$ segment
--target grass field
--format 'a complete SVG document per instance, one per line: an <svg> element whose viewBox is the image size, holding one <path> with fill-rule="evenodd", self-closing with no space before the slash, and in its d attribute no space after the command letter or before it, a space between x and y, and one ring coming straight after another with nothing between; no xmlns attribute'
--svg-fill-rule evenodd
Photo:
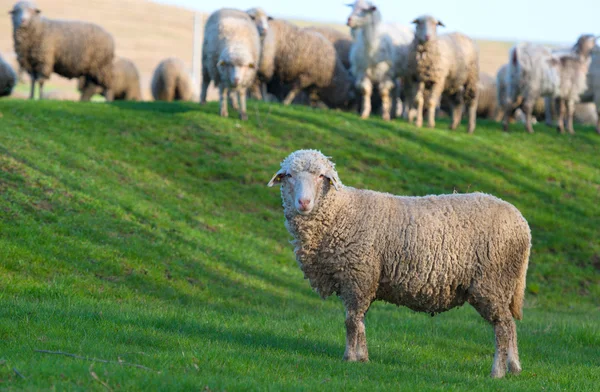
<svg viewBox="0 0 600 392"><path fill-rule="evenodd" d="M356 114L250 102L250 122L219 118L216 104L117 103L111 104L5 100L0 102L0 390L332 390L548 390L593 391L600 385L600 139L591 128L578 128L575 136L563 136L540 124L531 136L515 125L512 133L503 133L496 123L480 122L475 135L447 131L443 121L436 130L416 129L401 121L386 123L377 118L361 121ZM533 237L524 319L517 324L523 373L500 380L489 379L494 350L492 329L468 306L433 317L382 303L375 304L366 319L371 363L346 363L341 360L344 348L344 311L338 298L322 301L308 286L296 264L286 230L278 190L265 186L288 152L301 148L316 148L333 157L344 184L407 195L480 191L494 194L518 206L530 223ZM35 351L47 350L112 361L107 363Z"/></svg>

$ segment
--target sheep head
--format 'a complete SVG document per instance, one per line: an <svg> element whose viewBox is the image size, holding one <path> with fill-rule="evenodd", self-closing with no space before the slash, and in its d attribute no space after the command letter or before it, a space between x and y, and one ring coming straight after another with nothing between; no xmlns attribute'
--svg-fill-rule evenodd
<svg viewBox="0 0 600 392"><path fill-rule="evenodd" d="M574 46L573 49L574 52L584 57L586 57L590 55L596 44L597 37L591 34L584 34L579 37L578 40Z"/></svg>
<svg viewBox="0 0 600 392"><path fill-rule="evenodd" d="M415 32L415 39L417 39L419 43L423 44L430 41L436 39L437 35L437 26L445 27L445 25L439 20L429 15L425 15L417 18L411 22L416 25Z"/></svg>
<svg viewBox="0 0 600 392"><path fill-rule="evenodd" d="M257 67L252 55L244 45L236 45L234 44L224 49L219 58L217 65L218 71L221 79L225 81L230 88L235 88L241 85L247 87L248 81L254 79L256 73Z"/></svg>
<svg viewBox="0 0 600 392"><path fill-rule="evenodd" d="M21 27L26 27L30 24L31 20L37 17L41 12L36 6L33 2L27 1L19 1L14 5L13 9L9 12L12 18L13 26L15 30Z"/></svg>
<svg viewBox="0 0 600 392"><path fill-rule="evenodd" d="M252 8L247 10L246 12L252 19L255 23L257 27L260 36L264 38L269 30L269 26L268 21L274 19L267 15L265 11L261 8L255 7L257 8Z"/></svg>
<svg viewBox="0 0 600 392"><path fill-rule="evenodd" d="M267 185L271 187L276 184L280 184L285 208L293 208L298 214L305 215L309 215L318 208L320 202L325 195L330 191L332 186L335 190L339 190L342 185L340 181L333 162L319 151L315 150L299 150L290 154L281 164L281 168L273 177Z"/></svg>
<svg viewBox="0 0 600 392"><path fill-rule="evenodd" d="M371 22L373 15L378 15L377 11L377 7L369 1L363 0L357 0L351 4L346 5L353 8L347 20L347 25L352 29L360 28L365 25Z"/></svg>

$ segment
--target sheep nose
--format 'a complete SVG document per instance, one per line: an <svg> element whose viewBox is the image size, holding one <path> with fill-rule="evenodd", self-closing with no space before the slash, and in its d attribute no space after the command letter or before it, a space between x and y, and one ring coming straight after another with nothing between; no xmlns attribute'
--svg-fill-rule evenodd
<svg viewBox="0 0 600 392"><path fill-rule="evenodd" d="M299 199L298 202L299 206L300 204L300 209L304 211L307 210L310 204L310 199Z"/></svg>

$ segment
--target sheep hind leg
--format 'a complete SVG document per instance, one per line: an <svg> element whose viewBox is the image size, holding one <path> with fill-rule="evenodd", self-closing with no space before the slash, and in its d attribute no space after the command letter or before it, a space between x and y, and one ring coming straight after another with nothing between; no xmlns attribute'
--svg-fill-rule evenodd
<svg viewBox="0 0 600 392"><path fill-rule="evenodd" d="M290 92L288 94L284 100L283 103L285 106L289 106L294 100L298 93L300 93L302 89L302 87L298 85L294 85L294 86Z"/></svg>
<svg viewBox="0 0 600 392"><path fill-rule="evenodd" d="M449 128L454 131L460 124L462 115L464 108L463 97L458 94L456 94L450 97L451 120Z"/></svg>
<svg viewBox="0 0 600 392"><path fill-rule="evenodd" d="M35 98L35 91L36 77L33 75L31 75L31 86L29 99L32 100L36 99Z"/></svg>
<svg viewBox="0 0 600 392"><path fill-rule="evenodd" d="M516 375L521 373L522 370L519 358L517 340L516 325L513 319L510 319L508 323L509 323L509 345L507 354L508 364L508 369L511 373Z"/></svg>
<svg viewBox="0 0 600 392"><path fill-rule="evenodd" d="M504 318L499 321L494 322L495 341L496 345L493 365L491 375L492 378L501 378L505 376L509 351L511 351L513 363L512 368L516 370L517 365L520 372L520 365L518 361L518 354L511 350L511 343L514 339L516 343L516 336L512 337L515 330L514 322L510 316L508 318ZM517 357L515 358L516 353Z"/></svg>
<svg viewBox="0 0 600 392"><path fill-rule="evenodd" d="M368 355L368 351L366 339L366 333L364 321L365 314L368 309L368 305L361 307L357 307L361 310L347 310L345 323L346 327L346 347L343 359L347 361L356 362L356 361L365 362L369 360Z"/></svg>

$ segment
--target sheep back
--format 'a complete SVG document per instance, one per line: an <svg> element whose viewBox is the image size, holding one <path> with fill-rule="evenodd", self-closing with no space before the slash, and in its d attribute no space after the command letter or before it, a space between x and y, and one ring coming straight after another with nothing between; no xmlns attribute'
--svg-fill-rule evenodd
<svg viewBox="0 0 600 392"><path fill-rule="evenodd" d="M191 100L193 93L191 78L185 67L183 61L177 58L169 58L162 61L155 69L151 83L151 89L154 100L166 101L181 100L187 101Z"/></svg>
<svg viewBox="0 0 600 392"><path fill-rule="evenodd" d="M325 26L311 26L306 28L307 31L313 31L321 34L334 45L336 51L342 63L346 69L350 69L350 53L353 43L352 38L349 33L345 33L333 28Z"/></svg>
<svg viewBox="0 0 600 392"><path fill-rule="evenodd" d="M7 96L11 94L13 89L17 82L17 76L12 68L9 63L4 60L0 54L0 97Z"/></svg>
<svg viewBox="0 0 600 392"><path fill-rule="evenodd" d="M113 66L112 89L115 100L130 100L137 101L142 99L140 84L140 78L138 70L134 63L128 59L119 57L114 60ZM81 92L91 87L89 86L94 83L85 77L80 77L78 83L78 90ZM105 90L101 87L96 85L95 94L104 94Z"/></svg>

